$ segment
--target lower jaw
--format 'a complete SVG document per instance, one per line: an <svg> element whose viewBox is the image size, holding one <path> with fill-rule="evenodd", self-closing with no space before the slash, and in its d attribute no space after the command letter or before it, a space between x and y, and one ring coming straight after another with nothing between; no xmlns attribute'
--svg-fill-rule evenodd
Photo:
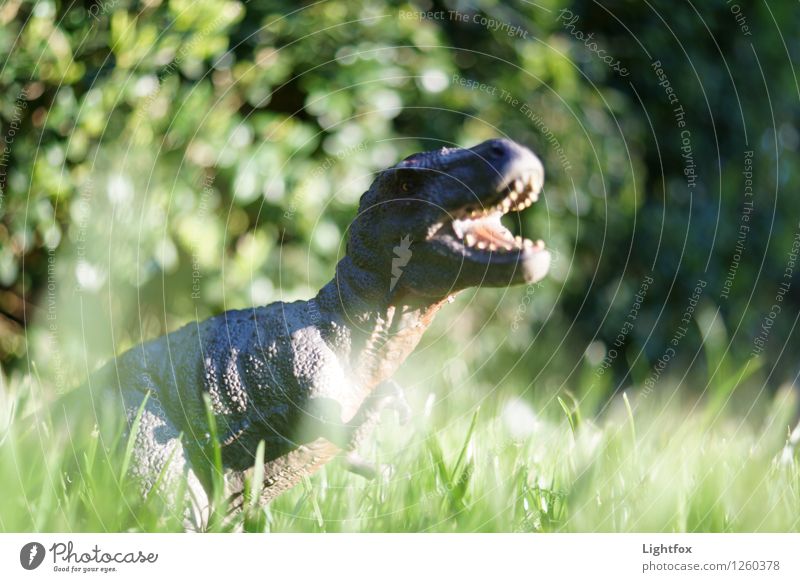
<svg viewBox="0 0 800 582"><path fill-rule="evenodd" d="M462 282L467 286L500 287L535 283L543 279L549 271L551 256L550 252L546 250L527 251L515 261L493 261L491 257L480 266L474 264L469 266L469 272L462 271Z"/></svg>

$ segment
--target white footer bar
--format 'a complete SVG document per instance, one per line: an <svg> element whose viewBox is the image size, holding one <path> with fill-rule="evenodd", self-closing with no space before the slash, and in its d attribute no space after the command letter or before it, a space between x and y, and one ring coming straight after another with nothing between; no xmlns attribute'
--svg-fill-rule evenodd
<svg viewBox="0 0 800 582"><path fill-rule="evenodd" d="M0 539L0 571L2 580L98 579L119 581L148 579L169 580L222 580L229 582L300 580L362 581L457 580L630 580L771 580L800 580L800 534L384 534L207 534L1 534Z"/></svg>

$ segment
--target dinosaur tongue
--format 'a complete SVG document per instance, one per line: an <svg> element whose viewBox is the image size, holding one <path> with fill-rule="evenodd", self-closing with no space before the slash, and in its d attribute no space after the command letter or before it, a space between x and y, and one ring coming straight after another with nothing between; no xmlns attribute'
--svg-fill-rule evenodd
<svg viewBox="0 0 800 582"><path fill-rule="evenodd" d="M483 242L490 246L502 247L511 250L514 245L514 237L500 222L500 215L493 215L495 216L482 219L469 221L470 223L465 230L465 238L475 238L477 242Z"/></svg>

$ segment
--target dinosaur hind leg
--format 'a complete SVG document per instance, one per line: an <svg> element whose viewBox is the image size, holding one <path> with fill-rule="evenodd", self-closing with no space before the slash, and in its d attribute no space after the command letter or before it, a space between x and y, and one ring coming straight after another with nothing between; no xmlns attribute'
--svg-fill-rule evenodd
<svg viewBox="0 0 800 582"><path fill-rule="evenodd" d="M392 466L378 466L360 456L357 451L358 446L370 435L380 420L381 414L384 409L392 409L396 411L401 424L406 424L410 417L411 411L400 386L392 380L387 380L377 387L374 393L367 398L349 424L349 429L346 440L341 443L344 453L345 466L350 471L368 479L374 479L381 475L385 478L391 476Z"/></svg>
<svg viewBox="0 0 800 582"><path fill-rule="evenodd" d="M164 507L180 512L186 529L202 529L207 522L209 503L208 497L192 468L182 441L182 434L166 415L155 393L150 391L147 401L142 409L145 394L137 391L123 394L128 424L127 440L140 409L139 425L135 436L128 476L137 481L144 496L159 496Z"/></svg>

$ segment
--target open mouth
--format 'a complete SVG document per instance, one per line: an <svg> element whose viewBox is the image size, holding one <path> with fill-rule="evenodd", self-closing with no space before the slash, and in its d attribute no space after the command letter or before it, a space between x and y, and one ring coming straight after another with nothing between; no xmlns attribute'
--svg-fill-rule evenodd
<svg viewBox="0 0 800 582"><path fill-rule="evenodd" d="M542 187L541 174L533 173L524 173L519 176L511 179L498 190L499 199L483 206L469 205L454 213L454 217L450 225L453 234L466 248L493 253L512 253L516 255L522 251L544 251L545 245L541 239L535 241L512 234L501 222L501 217L511 211L519 212L531 206L537 201Z"/></svg>

